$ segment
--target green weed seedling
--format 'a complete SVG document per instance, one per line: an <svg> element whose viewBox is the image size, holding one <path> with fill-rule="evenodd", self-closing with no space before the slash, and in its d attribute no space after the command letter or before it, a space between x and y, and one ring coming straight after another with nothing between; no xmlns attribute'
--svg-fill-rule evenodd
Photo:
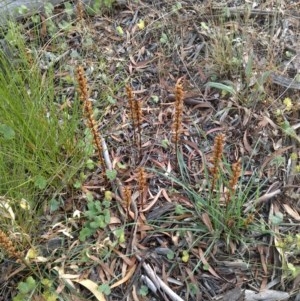
<svg viewBox="0 0 300 301"><path fill-rule="evenodd" d="M48 301L56 301L57 299L57 295L53 287L53 283L51 280L47 279L42 279L40 283L39 283L31 276L30 276L26 278L24 282L19 282L18 287L17 285L18 290L18 294L13 298L13 301L28 301L32 300L35 293L39 296L38 289L40 286L43 292L41 295L43 300Z"/></svg>
<svg viewBox="0 0 300 301"><path fill-rule="evenodd" d="M86 8L87 12L90 16L95 16L95 15L103 13L104 11L112 9L112 7L115 1L113 0L94 0L91 6L87 6Z"/></svg>
<svg viewBox="0 0 300 301"><path fill-rule="evenodd" d="M86 219L86 221L80 233L79 237L80 241L84 241L89 237L93 235L98 229L103 229L109 224L110 220L110 209L109 211L110 204L109 200L105 199L104 198L103 202L98 201L94 201L92 196L89 196L88 199L87 205L87 209L84 213L84 215Z"/></svg>
<svg viewBox="0 0 300 301"><path fill-rule="evenodd" d="M13 301L19 301L30 300L30 299L34 292L37 287L37 284L34 278L30 276L26 278L27 279L23 282L19 282L18 287L18 293L13 299Z"/></svg>

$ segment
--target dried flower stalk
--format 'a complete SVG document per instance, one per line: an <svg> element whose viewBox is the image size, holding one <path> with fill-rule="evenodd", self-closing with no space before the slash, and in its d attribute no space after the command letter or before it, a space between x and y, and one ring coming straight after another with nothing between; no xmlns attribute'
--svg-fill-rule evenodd
<svg viewBox="0 0 300 301"><path fill-rule="evenodd" d="M220 163L222 158L224 145L225 135L223 134L218 134L215 138L214 142L212 162L213 165L210 171L212 175L211 191L213 191L215 188L216 182L219 176L219 171Z"/></svg>
<svg viewBox="0 0 300 301"><path fill-rule="evenodd" d="M238 180L241 174L241 163L239 159L237 162L232 164L232 174L229 183L228 191L227 191L225 200L227 205L229 204L236 191L236 186L238 182Z"/></svg>
<svg viewBox="0 0 300 301"><path fill-rule="evenodd" d="M175 149L177 150L179 139L180 141L180 136L182 132L182 123L183 107L183 103L184 93L182 83L182 78L178 79L176 84L175 87L175 93L174 91L175 97L175 111L174 115L172 128L173 132L173 140L175 144Z"/></svg>
<svg viewBox="0 0 300 301"><path fill-rule="evenodd" d="M143 201L144 197L144 192L146 189L147 182L147 178L145 170L143 167L140 167L138 170L138 179L137 177L140 194L141 202L142 209L144 205Z"/></svg>
<svg viewBox="0 0 300 301"><path fill-rule="evenodd" d="M22 256L21 252L17 251L15 248L13 243L7 234L0 230L0 246L10 257L14 257L15 258L20 259Z"/></svg>
<svg viewBox="0 0 300 301"><path fill-rule="evenodd" d="M103 155L103 150L101 142L101 137L97 129L97 125L93 115L93 111L91 102L89 100L88 86L86 78L82 66L77 67L77 79L79 86L79 92L80 100L82 101L83 105L83 109L84 115L87 121L87 125L90 129L92 133L94 145L95 145L98 153L99 162L102 169L103 174L105 173L106 169L104 160Z"/></svg>

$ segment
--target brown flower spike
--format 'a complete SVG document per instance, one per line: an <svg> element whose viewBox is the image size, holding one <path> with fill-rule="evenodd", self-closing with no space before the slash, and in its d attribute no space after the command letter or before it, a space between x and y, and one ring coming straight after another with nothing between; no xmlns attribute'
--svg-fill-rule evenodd
<svg viewBox="0 0 300 301"><path fill-rule="evenodd" d="M101 142L101 137L97 129L97 125L93 115L93 111L91 102L89 101L89 97L87 81L82 66L78 66L77 71L77 79L79 86L79 92L80 100L82 101L83 105L83 109L84 115L87 121L87 125L90 129L92 133L94 144L96 147L98 154L99 162L102 169L103 174L104 174L106 169L105 164L103 157L103 150Z"/></svg>
<svg viewBox="0 0 300 301"><path fill-rule="evenodd" d="M127 85L126 87L126 91L130 113L130 118L131 118L134 131L134 143L137 144L138 149L139 147L139 153L141 159L142 142L141 137L141 126L143 117L142 110L142 106L141 101L135 99L133 93L132 89L131 87ZM137 139L136 133L137 131L139 139ZM138 144L137 143L138 140Z"/></svg>
<svg viewBox="0 0 300 301"><path fill-rule="evenodd" d="M241 163L239 159L237 162L232 164L232 175L229 182L229 186L228 191L227 190L225 201L226 199L226 204L227 206L230 202L235 193L236 189L236 186L238 182L238 180L241 174Z"/></svg>
<svg viewBox="0 0 300 301"><path fill-rule="evenodd" d="M125 204L127 213L127 218L129 215L131 201L131 197L132 195L131 188L129 186L125 186L124 188L123 186L123 190L124 200L123 200Z"/></svg>
<svg viewBox="0 0 300 301"><path fill-rule="evenodd" d="M76 7L77 18L79 22L83 21L84 15L83 4L81 0L77 0Z"/></svg>
<svg viewBox="0 0 300 301"><path fill-rule="evenodd" d="M11 239L7 236L8 235L1 230L0 231L0 247L11 257L18 258L19 260L22 255L19 251L16 250Z"/></svg>
<svg viewBox="0 0 300 301"><path fill-rule="evenodd" d="M180 136L182 132L182 125L183 105L184 93L182 83L182 78L178 79L176 84L175 87L175 93L174 91L175 97L175 111L174 116L172 129L173 131L173 140L175 144L175 149L177 150L179 139L180 141Z"/></svg>
<svg viewBox="0 0 300 301"><path fill-rule="evenodd" d="M224 145L225 135L223 134L219 134L215 137L213 151L213 156L211 161L213 165L210 171L212 175L211 190L212 192L215 188L216 182L219 176L219 171L220 163L222 158Z"/></svg>

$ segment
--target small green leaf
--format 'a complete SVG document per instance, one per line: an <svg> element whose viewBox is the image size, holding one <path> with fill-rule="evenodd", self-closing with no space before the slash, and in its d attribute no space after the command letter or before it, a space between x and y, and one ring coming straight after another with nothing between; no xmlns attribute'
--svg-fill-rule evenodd
<svg viewBox="0 0 300 301"><path fill-rule="evenodd" d="M29 10L25 5L21 5L18 9L18 13L21 15L22 15L26 14Z"/></svg>
<svg viewBox="0 0 300 301"><path fill-rule="evenodd" d="M177 3L172 6L172 11L175 12L178 10L179 10L183 7L182 6L181 2L175 2Z"/></svg>
<svg viewBox="0 0 300 301"><path fill-rule="evenodd" d="M39 175L35 178L34 186L35 184L35 188L36 187L40 189L45 189L47 185L47 181L46 180L43 176Z"/></svg>
<svg viewBox="0 0 300 301"><path fill-rule="evenodd" d="M111 294L110 286L106 283L101 284L98 288L98 292L99 291L106 295L107 296Z"/></svg>
<svg viewBox="0 0 300 301"><path fill-rule="evenodd" d="M297 134L295 130L294 129L287 120L285 120L282 125L282 129L283 131L286 135L290 136L295 139L299 142L300 142L300 139Z"/></svg>
<svg viewBox="0 0 300 301"><path fill-rule="evenodd" d="M184 250L183 252L182 250L182 257L181 258L184 263L188 262L189 258L189 255L188 251Z"/></svg>
<svg viewBox="0 0 300 301"><path fill-rule="evenodd" d="M4 124L0 124L0 136L2 136L5 138L3 139L9 140L14 138L15 137L15 133L13 129L10 127Z"/></svg>
<svg viewBox="0 0 300 301"><path fill-rule="evenodd" d="M276 214L271 216L270 219L271 223L274 225L278 225L282 223L283 219L283 214L281 212L277 212Z"/></svg>
<svg viewBox="0 0 300 301"><path fill-rule="evenodd" d="M62 21L58 24L58 26L59 28L65 31L71 28L72 24L71 23L64 20Z"/></svg>
<svg viewBox="0 0 300 301"><path fill-rule="evenodd" d="M108 209L104 209L103 212L104 216L104 220L106 225L110 223L110 210Z"/></svg>
<svg viewBox="0 0 300 301"><path fill-rule="evenodd" d="M110 104L114 104L112 105L116 104L116 99L109 95L107 96L107 100Z"/></svg>
<svg viewBox="0 0 300 301"><path fill-rule="evenodd" d="M73 184L73 187L77 189L81 188L82 183L80 183L82 182L78 180L74 182L76 183Z"/></svg>
<svg viewBox="0 0 300 301"><path fill-rule="evenodd" d="M222 91L225 91L233 95L237 94L236 93L236 92L232 86L229 86L221 83L213 82L208 82L205 86L214 88L218 89Z"/></svg>
<svg viewBox="0 0 300 301"><path fill-rule="evenodd" d="M163 139L161 142L161 144L164 149L168 149L170 144L169 140L167 139Z"/></svg>
<svg viewBox="0 0 300 301"><path fill-rule="evenodd" d="M96 1L92 1L94 2L93 6L92 6L95 12L99 12L101 8L101 1L99 0L94 0Z"/></svg>
<svg viewBox="0 0 300 301"><path fill-rule="evenodd" d="M25 295L28 294L34 290L36 286L36 282L32 276L28 276L30 277L27 277L25 282L20 282L18 285L18 289L20 293Z"/></svg>
<svg viewBox="0 0 300 301"><path fill-rule="evenodd" d="M107 190L106 192L105 190L104 196L104 200L110 202L111 202L112 198L112 192Z"/></svg>
<svg viewBox="0 0 300 301"><path fill-rule="evenodd" d="M146 297L149 292L149 290L147 286L146 285L142 285L139 290L139 294L144 297Z"/></svg>
<svg viewBox="0 0 300 301"><path fill-rule="evenodd" d="M48 17L52 15L54 8L54 6L49 2L48 2L44 5L45 13Z"/></svg>
<svg viewBox="0 0 300 301"><path fill-rule="evenodd" d="M118 162L117 165L117 167L124 170L127 169L127 165L120 162Z"/></svg>
<svg viewBox="0 0 300 301"><path fill-rule="evenodd" d="M106 200L108 199L103 199L105 200L102 202L103 207L108 208L109 208L111 204L110 201Z"/></svg>
<svg viewBox="0 0 300 301"><path fill-rule="evenodd" d="M209 29L209 28L207 24L208 23L202 22L200 24L202 29L206 30L207 32Z"/></svg>
<svg viewBox="0 0 300 301"><path fill-rule="evenodd" d="M175 213L179 215L181 215L185 213L184 207L180 204L177 204L175 207Z"/></svg>
<svg viewBox="0 0 300 301"><path fill-rule="evenodd" d="M124 34L124 32L121 26L117 26L116 28L117 32L120 36L123 36Z"/></svg>
<svg viewBox="0 0 300 301"><path fill-rule="evenodd" d="M70 16L71 15L74 13L74 4L73 6L70 2L66 2L64 5L65 7L64 12L68 15Z"/></svg>
<svg viewBox="0 0 300 301"><path fill-rule="evenodd" d="M154 103L158 103L159 101L159 97L157 95L153 95L152 94L151 99Z"/></svg>
<svg viewBox="0 0 300 301"><path fill-rule="evenodd" d="M89 203L92 203L94 200L93 194L91 192L87 192L86 194L86 198Z"/></svg>
<svg viewBox="0 0 300 301"><path fill-rule="evenodd" d="M43 278L41 282L43 285L44 286L48 287L49 288L52 286L53 282L54 281L49 280L51 279Z"/></svg>
<svg viewBox="0 0 300 301"><path fill-rule="evenodd" d="M138 28L141 30L143 30L145 28L145 24L144 20L140 19L138 23L137 24Z"/></svg>
<svg viewBox="0 0 300 301"><path fill-rule="evenodd" d="M34 24L38 24L40 21L40 16L38 15L33 15L32 17L31 15L31 20Z"/></svg>
<svg viewBox="0 0 300 301"><path fill-rule="evenodd" d="M52 198L49 203L50 211L51 213L54 212L59 209L61 203L59 203L61 202L57 200L53 198Z"/></svg>
<svg viewBox="0 0 300 301"><path fill-rule="evenodd" d="M30 293L32 289L28 286L28 284L24 282L20 282L18 285L18 289L20 293L25 295Z"/></svg>
<svg viewBox="0 0 300 301"><path fill-rule="evenodd" d="M45 301L54 301L59 300L56 298L58 298L57 294L55 292L47 291L43 293L42 296L43 296Z"/></svg>
<svg viewBox="0 0 300 301"><path fill-rule="evenodd" d="M160 39L160 43L165 44L169 43L168 42L168 36L164 33L163 32Z"/></svg>
<svg viewBox="0 0 300 301"><path fill-rule="evenodd" d="M79 240L81 241L85 241L87 237L91 236L94 232L93 230L87 227L84 227L80 232L79 236Z"/></svg>
<svg viewBox="0 0 300 301"><path fill-rule="evenodd" d="M106 174L107 178L111 181L115 180L117 175L117 171L113 169L114 170L106 170Z"/></svg>
<svg viewBox="0 0 300 301"><path fill-rule="evenodd" d="M167 258L170 260L173 260L175 256L175 253L171 250L169 250L167 254Z"/></svg>
<svg viewBox="0 0 300 301"><path fill-rule="evenodd" d="M126 241L125 236L124 229L122 228L118 229L115 230L115 235L116 235L119 241L119 243L124 243Z"/></svg>
<svg viewBox="0 0 300 301"><path fill-rule="evenodd" d="M288 263L287 266L292 275L293 278L295 278L299 276L300 272L300 266L295 266L291 263Z"/></svg>

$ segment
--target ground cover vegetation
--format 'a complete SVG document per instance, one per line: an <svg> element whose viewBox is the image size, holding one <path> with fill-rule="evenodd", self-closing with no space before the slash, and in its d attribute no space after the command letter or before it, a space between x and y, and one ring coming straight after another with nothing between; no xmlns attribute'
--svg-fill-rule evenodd
<svg viewBox="0 0 300 301"><path fill-rule="evenodd" d="M6 25L1 31L0 80L0 247L1 253L0 300L119 300L300 300L300 261L299 120L300 86L299 21L300 9L298 1L171 1L95 1L89 7L80 1L67 2L56 7L46 3L44 11Z"/></svg>

